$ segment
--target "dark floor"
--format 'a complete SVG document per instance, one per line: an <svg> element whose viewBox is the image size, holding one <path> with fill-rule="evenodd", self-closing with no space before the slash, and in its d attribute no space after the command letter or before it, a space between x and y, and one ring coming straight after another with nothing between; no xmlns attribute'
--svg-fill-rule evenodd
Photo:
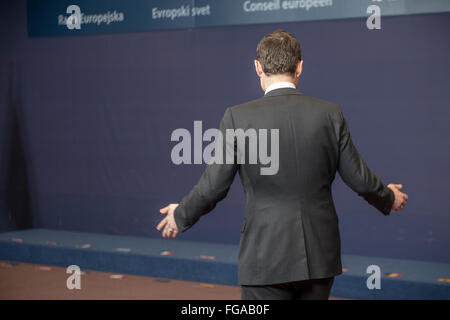
<svg viewBox="0 0 450 320"><path fill-rule="evenodd" d="M240 287L224 285L157 278L143 276L127 275L87 270L82 270L81 281L81 289L69 290L66 285L67 279L70 275L66 273L66 269L62 267L47 266L23 263L0 261L0 300L13 299L49 299L60 300L83 299L92 300L107 299L111 300L118 299L124 300L131 299L139 300L143 299L152 300L240 300Z"/></svg>
<svg viewBox="0 0 450 320"><path fill-rule="evenodd" d="M193 300L207 300L211 299L220 300L226 299L235 300L240 300L240 288L235 286L217 285L205 283L193 282L129 275L121 275L110 273L86 270L81 276L81 290L67 290L66 282L70 274L66 274L66 269L61 267L48 266L0 261L0 299L127 299L182 300L186 299Z"/></svg>

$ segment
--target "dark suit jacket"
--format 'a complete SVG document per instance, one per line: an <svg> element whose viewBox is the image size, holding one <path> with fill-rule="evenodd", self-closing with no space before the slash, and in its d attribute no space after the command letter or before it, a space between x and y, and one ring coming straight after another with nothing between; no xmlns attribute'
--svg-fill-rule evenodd
<svg viewBox="0 0 450 320"><path fill-rule="evenodd" d="M260 175L260 164L212 164L208 166L197 184L181 202L174 215L179 230L183 232L192 226L201 216L212 210L219 201L225 197L238 170L246 196L246 203L239 248L238 281L239 285L264 285L335 276L342 273L338 219L332 197L331 186L337 170L346 184L385 215L389 214L394 200L394 194L369 169L360 156L351 139L349 129L339 107L329 102L306 96L291 88L284 88L271 91L262 98L227 109L221 122L221 129L279 129L279 172L274 175Z"/></svg>

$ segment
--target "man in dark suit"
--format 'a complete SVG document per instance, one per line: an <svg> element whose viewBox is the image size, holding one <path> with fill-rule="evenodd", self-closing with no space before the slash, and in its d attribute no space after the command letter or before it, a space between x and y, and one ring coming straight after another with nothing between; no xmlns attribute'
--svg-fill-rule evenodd
<svg viewBox="0 0 450 320"><path fill-rule="evenodd" d="M212 210L226 195L237 171L240 175L246 196L246 204L240 240L238 272L238 281L241 286L242 299L328 299L334 277L342 273L338 219L332 197L331 186L337 170L347 185L385 215L403 209L408 196L400 191L401 185L393 184L386 186L369 169L352 143L349 130L341 110L337 105L301 94L296 90L303 65L300 44L290 33L278 30L265 36L258 45L255 68L265 94L262 98L229 108L225 112L219 128L225 137L228 130L278 130L278 140L271 141L271 152L279 152L277 170L271 174L262 174L261 169L267 166L260 161L254 163L219 161L209 164L197 184L179 204L171 204L159 211L167 215L157 226L164 237L175 237L189 228L203 215ZM224 152L248 152L253 150L248 135L244 148L237 146L236 139L224 142ZM261 148L262 141L258 141L257 149Z"/></svg>

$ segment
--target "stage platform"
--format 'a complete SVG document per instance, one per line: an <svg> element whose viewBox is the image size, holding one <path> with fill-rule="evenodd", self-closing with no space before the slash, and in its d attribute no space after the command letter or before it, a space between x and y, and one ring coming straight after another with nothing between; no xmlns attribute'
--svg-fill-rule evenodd
<svg viewBox="0 0 450 320"><path fill-rule="evenodd" d="M185 241L180 240L122 236L41 229L32 229L21 231L0 233L0 260L59 266L66 267L73 264L78 266L82 269L93 270L180 280L229 285L237 285L237 262L238 246L232 245ZM410 260L402 260L374 257L343 255L343 274L336 278L331 295L335 297L357 299L450 299L450 264ZM369 265L378 265L381 269L381 289L369 290L366 285L367 276L366 270Z"/></svg>

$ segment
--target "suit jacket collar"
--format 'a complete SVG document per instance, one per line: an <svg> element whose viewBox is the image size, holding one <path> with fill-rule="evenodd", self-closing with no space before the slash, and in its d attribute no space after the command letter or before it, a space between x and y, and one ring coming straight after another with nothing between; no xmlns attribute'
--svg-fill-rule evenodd
<svg viewBox="0 0 450 320"><path fill-rule="evenodd" d="M271 91L264 95L264 97L280 96L285 95L304 95L298 91L296 90L298 89L290 88L278 88L280 89L275 89Z"/></svg>

